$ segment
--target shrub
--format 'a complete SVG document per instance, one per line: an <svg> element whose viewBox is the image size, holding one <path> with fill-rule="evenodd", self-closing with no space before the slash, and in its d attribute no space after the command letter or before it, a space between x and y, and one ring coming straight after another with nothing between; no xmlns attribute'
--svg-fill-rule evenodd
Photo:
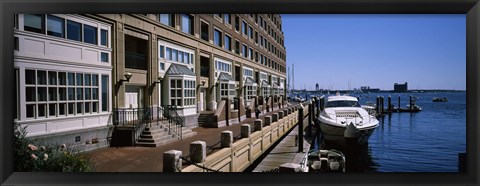
<svg viewBox="0 0 480 186"><path fill-rule="evenodd" d="M14 136L14 157L15 171L18 172L92 172L94 169L89 156L82 153L78 153L73 149L67 148L64 144L58 147L52 147L38 146L34 145L33 141L27 138L26 137L26 129L15 123Z"/></svg>

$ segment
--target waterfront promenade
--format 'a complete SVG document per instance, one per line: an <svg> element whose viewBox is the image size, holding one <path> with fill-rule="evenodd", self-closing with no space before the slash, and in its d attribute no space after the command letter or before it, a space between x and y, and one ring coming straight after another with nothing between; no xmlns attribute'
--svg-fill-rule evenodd
<svg viewBox="0 0 480 186"><path fill-rule="evenodd" d="M170 150L177 150L182 151L182 154L189 154L190 143L198 140L205 141L207 146L211 146L217 144L220 140L221 131L229 130L233 132L233 136L239 136L240 132L241 124L250 124L253 129L254 118L248 118L239 123L228 126L217 128L209 128L197 127L192 130L198 133L191 137L180 140L162 146L151 148L153 147L109 147L87 152L91 155L95 168L95 172L162 172L163 168L163 153ZM258 117L263 120L264 116L270 116L277 111L272 111ZM211 150L207 150L207 154L212 152Z"/></svg>

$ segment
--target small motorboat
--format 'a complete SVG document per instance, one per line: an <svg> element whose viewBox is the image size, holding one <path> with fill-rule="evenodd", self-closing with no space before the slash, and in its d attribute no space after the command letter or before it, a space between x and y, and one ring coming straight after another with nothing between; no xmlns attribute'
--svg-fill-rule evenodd
<svg viewBox="0 0 480 186"><path fill-rule="evenodd" d="M445 97L435 97L431 99L433 100L431 101L436 102L448 102L448 99Z"/></svg>
<svg viewBox="0 0 480 186"><path fill-rule="evenodd" d="M329 150L311 150L308 155L308 167L310 172L346 172L346 160L345 155L341 152L337 150L333 149Z"/></svg>

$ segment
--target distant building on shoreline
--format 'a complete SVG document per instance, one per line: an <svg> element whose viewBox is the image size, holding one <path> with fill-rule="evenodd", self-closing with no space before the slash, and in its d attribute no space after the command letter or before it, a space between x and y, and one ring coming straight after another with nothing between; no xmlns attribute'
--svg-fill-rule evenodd
<svg viewBox="0 0 480 186"><path fill-rule="evenodd" d="M408 91L408 83L406 82L403 84L395 83L394 86L394 92L404 92Z"/></svg>
<svg viewBox="0 0 480 186"><path fill-rule="evenodd" d="M363 93L376 93L380 92L380 89L378 88L370 88L370 86L361 86L360 88Z"/></svg>

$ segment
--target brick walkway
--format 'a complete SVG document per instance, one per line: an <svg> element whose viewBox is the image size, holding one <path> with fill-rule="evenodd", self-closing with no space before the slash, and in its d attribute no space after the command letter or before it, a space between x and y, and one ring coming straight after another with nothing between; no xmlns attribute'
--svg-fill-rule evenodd
<svg viewBox="0 0 480 186"><path fill-rule="evenodd" d="M240 135L240 128L241 124L250 124L253 130L253 123L256 118L247 118L240 123L228 126L217 128L207 128L197 127L192 130L198 133L191 137L154 148L152 147L108 147L88 152L91 156L97 172L162 172L163 166L163 152L171 150L181 150L183 156L187 156L189 153L189 147L191 142L199 140L206 142L207 146L214 145L220 141L220 135L222 131L229 130L233 131L233 136L235 137ZM267 115L272 115L275 111L260 116L260 119ZM207 149L207 155L209 152Z"/></svg>

